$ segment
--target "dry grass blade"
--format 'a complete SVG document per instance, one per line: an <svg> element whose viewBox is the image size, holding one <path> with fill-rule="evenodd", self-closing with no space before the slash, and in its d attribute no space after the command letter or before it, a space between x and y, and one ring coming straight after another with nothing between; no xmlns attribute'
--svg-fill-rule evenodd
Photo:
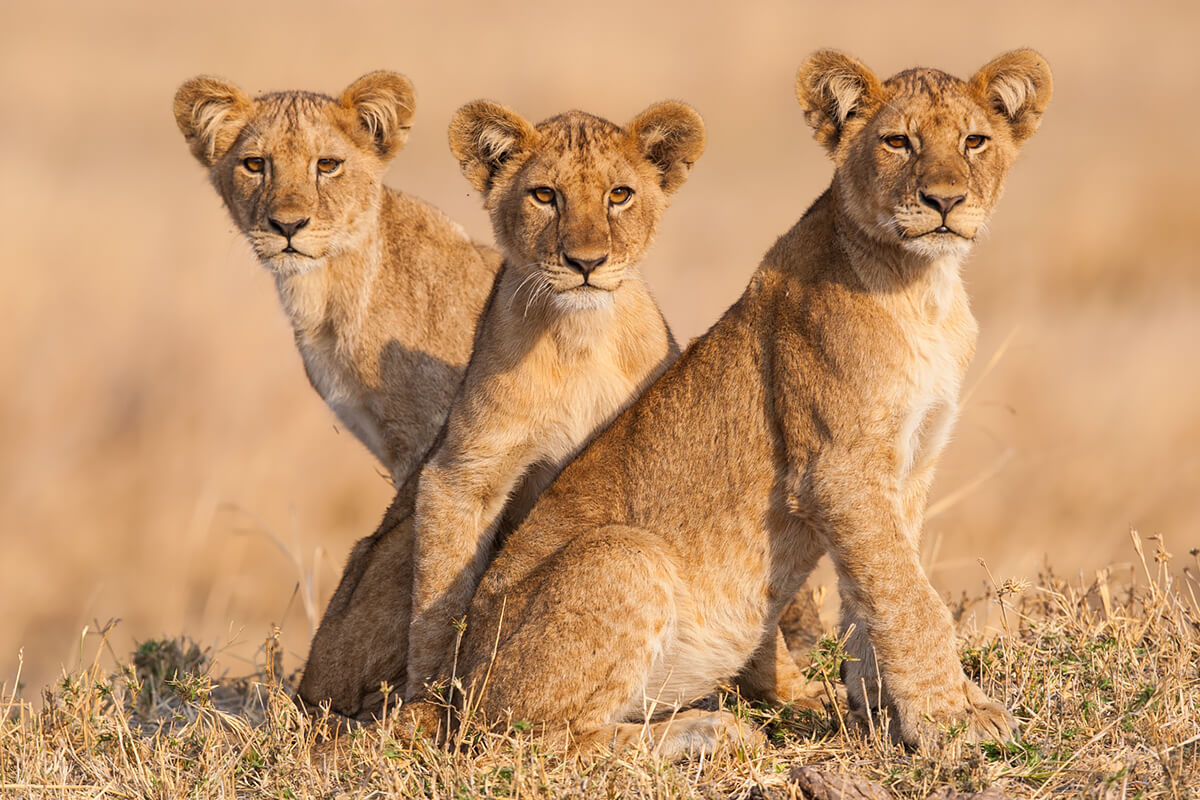
<svg viewBox="0 0 1200 800"><path fill-rule="evenodd" d="M974 383L963 392L959 402L959 407L965 407L974 393L1003 358L1012 343L1021 329L1018 325L1013 328L993 354Z"/></svg>
<svg viewBox="0 0 1200 800"><path fill-rule="evenodd" d="M988 481L995 477L1014 456L1016 452L1011 448L1006 450L986 469L966 484L954 490L937 501L929 505L926 515L927 521L944 513L978 489Z"/></svg>

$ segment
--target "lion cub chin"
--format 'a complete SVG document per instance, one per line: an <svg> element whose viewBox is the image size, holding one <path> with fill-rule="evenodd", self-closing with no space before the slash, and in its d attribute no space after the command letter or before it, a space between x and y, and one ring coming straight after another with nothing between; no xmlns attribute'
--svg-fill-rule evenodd
<svg viewBox="0 0 1200 800"><path fill-rule="evenodd" d="M499 253L470 241L459 226L427 203L382 186L383 171L406 141L415 106L413 88L403 75L375 71L354 82L337 98L294 90L250 98L235 86L205 76L188 81L175 94L175 118L197 159L209 169L211 181L263 265L274 275L280 299L291 322L310 382L349 430L384 464L398 487L411 475L433 442L470 356L475 326L500 263Z"/></svg>
<svg viewBox="0 0 1200 800"><path fill-rule="evenodd" d="M648 736L652 747L673 755L726 746L745 734L729 712L671 714L735 675L771 674L779 615L822 554L829 552L838 571L846 626L855 625L844 675L852 704L863 713L887 712L897 736L912 744L960 723L968 740L1012 737L1016 719L967 678L959 662L951 616L921 568L917 545L933 469L955 415L960 382L973 353L976 329L959 274L960 259L992 210L1020 146L1034 132L1051 95L1051 76L1044 59L1027 49L998 57L965 82L936 70L914 69L882 81L857 60L829 50L813 55L799 71L798 94L812 128L836 164L832 186L768 252L741 299L557 478L503 545L480 581L467 615L455 671L478 719L498 726L515 719L580 745L611 748ZM412 705L413 719L428 719L429 703Z"/></svg>
<svg viewBox="0 0 1200 800"><path fill-rule="evenodd" d="M534 125L504 106L480 101L461 107L450 124L450 146L468 180L481 194L506 258L480 323L475 349L438 441L417 479L402 487L378 532L357 545L312 645L299 693L308 704L329 703L334 711L364 718L378 711L383 680L418 696L428 682L448 677L453 667L456 619L464 615L479 576L490 561L498 534L524 517L534 499L591 438L658 377L679 353L638 269L671 193L680 187L705 146L704 126L697 112L679 102L654 105L623 127L575 110Z"/></svg>

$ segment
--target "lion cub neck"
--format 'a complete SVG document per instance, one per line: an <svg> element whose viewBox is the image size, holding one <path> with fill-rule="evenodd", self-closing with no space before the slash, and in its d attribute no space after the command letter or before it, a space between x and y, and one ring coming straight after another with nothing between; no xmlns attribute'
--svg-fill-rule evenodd
<svg viewBox="0 0 1200 800"><path fill-rule="evenodd" d="M845 199L836 176L828 195L833 231L838 248L845 254L846 265L863 287L886 303L890 297L904 313L915 321L937 325L945 321L953 309L961 304L965 308L969 302L960 273L973 245L968 242L945 252L927 253L913 253L894 243L881 241L864 230L848 207L854 199Z"/></svg>

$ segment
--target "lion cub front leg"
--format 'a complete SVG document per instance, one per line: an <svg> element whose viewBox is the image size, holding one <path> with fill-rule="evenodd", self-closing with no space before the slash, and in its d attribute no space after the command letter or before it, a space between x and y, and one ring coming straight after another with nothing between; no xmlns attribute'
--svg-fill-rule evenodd
<svg viewBox="0 0 1200 800"><path fill-rule="evenodd" d="M852 581L841 577L838 585L841 604L839 628L845 638L844 649L846 657L841 666L841 679L845 687L848 705L853 719L864 726L870 725L869 718L878 718L882 710L888 706L880 681L880 672L866 622L866 615L856 601Z"/></svg>
<svg viewBox="0 0 1200 800"><path fill-rule="evenodd" d="M1016 720L1004 706L993 701L965 676L959 661L951 615L920 567L916 543L906 532L899 502L889 503L881 491L867 492L842 503L832 515L831 553L854 617L863 620L877 663L883 686L875 688L871 681L865 681L868 696L874 689L888 704L895 717L900 738L913 746L936 734L937 726L963 722L971 742L988 738L1007 742L1017 730ZM862 686L846 688L861 694L857 700L871 702L873 697L861 697ZM857 669L870 670L870 660ZM858 486L871 486L865 479Z"/></svg>
<svg viewBox="0 0 1200 800"><path fill-rule="evenodd" d="M421 474L415 516L412 600L412 616L409 631L408 671L405 698L418 697L427 681L439 679L453 657L455 637L454 620L464 617L479 579L491 558L496 534L508 498L523 471L521 454L511 450L504 453L472 453L470 460L435 454Z"/></svg>

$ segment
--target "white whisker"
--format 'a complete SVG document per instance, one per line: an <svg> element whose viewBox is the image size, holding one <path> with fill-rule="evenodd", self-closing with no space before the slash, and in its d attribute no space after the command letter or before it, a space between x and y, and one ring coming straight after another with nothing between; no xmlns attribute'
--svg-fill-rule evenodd
<svg viewBox="0 0 1200 800"><path fill-rule="evenodd" d="M539 274L540 279L531 293L524 310L523 317L527 317L529 311L535 301L552 290L553 288L550 282L543 275Z"/></svg>
<svg viewBox="0 0 1200 800"><path fill-rule="evenodd" d="M517 287L510 296L506 307L506 311L511 309L513 303L519 295L523 288L532 281L538 280L541 276L539 272L535 271L528 274ZM532 264L526 265L525 269L536 265L536 261Z"/></svg>

